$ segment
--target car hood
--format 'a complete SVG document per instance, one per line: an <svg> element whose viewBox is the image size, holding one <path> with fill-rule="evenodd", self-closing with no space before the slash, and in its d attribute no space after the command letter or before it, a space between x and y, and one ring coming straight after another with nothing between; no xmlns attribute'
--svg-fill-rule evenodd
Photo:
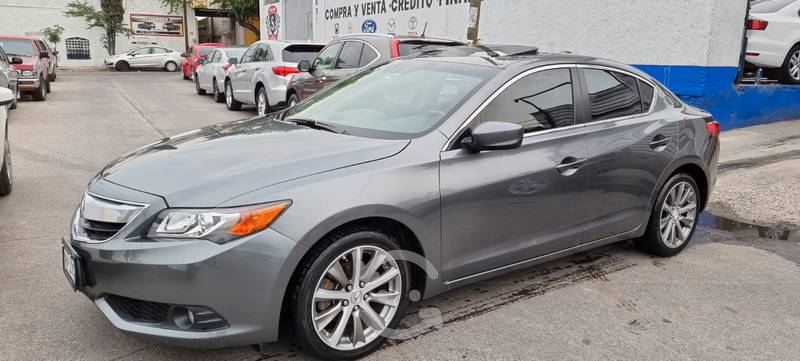
<svg viewBox="0 0 800 361"><path fill-rule="evenodd" d="M37 62L38 58L34 56L30 56L12 55L13 56L9 56L9 58L18 58L22 59L23 63L21 64L14 64L14 68L18 70L32 70Z"/></svg>
<svg viewBox="0 0 800 361"><path fill-rule="evenodd" d="M272 120L269 116L211 126L163 140L132 152L110 163L101 173L103 179L123 186L163 197L171 207L212 207L237 196L254 190L297 178L392 156L403 150L411 140L389 140L358 137L328 132Z"/></svg>

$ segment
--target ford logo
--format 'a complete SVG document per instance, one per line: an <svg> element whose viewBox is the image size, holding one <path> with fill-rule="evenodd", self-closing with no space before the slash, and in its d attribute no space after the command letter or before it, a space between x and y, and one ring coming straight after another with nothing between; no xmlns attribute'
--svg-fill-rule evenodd
<svg viewBox="0 0 800 361"><path fill-rule="evenodd" d="M365 20L362 24L362 28L361 29L363 33L375 33L377 30L377 24L374 20L368 19L369 20Z"/></svg>

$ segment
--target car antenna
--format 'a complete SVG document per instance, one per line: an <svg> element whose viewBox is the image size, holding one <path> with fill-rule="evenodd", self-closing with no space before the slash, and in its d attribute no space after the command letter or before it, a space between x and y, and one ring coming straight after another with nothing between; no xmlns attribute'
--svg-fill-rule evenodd
<svg viewBox="0 0 800 361"><path fill-rule="evenodd" d="M427 20L424 25L422 33L420 37L423 38L425 38L425 35L427 27Z"/></svg>

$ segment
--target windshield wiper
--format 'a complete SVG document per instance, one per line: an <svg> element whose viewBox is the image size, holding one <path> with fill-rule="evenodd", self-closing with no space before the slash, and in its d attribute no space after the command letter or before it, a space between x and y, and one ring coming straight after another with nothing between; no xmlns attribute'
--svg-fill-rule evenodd
<svg viewBox="0 0 800 361"><path fill-rule="evenodd" d="M302 126L304 126L315 129L322 130L339 134L348 134L346 131L332 124L318 121L312 119L302 118L289 118L287 119L283 119L283 121L293 123Z"/></svg>

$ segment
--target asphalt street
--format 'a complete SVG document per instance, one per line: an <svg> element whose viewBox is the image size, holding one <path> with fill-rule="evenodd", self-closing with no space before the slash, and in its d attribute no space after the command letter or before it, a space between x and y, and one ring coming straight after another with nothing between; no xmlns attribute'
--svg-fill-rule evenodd
<svg viewBox="0 0 800 361"><path fill-rule="evenodd" d="M719 217L707 213L691 245L678 256L666 259L650 257L624 242L471 285L416 304L405 320L407 339L393 340L368 359L379 360L760 360L796 360L800 354L800 243L796 179L800 179L800 122L789 122L723 133L722 171L710 210ZM61 270L60 239L68 234L68 224L89 179L113 158L156 140L209 124L254 116L253 110L230 112L209 97L196 95L192 83L182 80L177 72L61 72L47 102L24 101L10 116L10 138L15 175L14 192L0 201L0 360L305 360L309 357L289 339L261 346L218 350L188 350L143 341L116 330L85 296L71 291Z"/></svg>

